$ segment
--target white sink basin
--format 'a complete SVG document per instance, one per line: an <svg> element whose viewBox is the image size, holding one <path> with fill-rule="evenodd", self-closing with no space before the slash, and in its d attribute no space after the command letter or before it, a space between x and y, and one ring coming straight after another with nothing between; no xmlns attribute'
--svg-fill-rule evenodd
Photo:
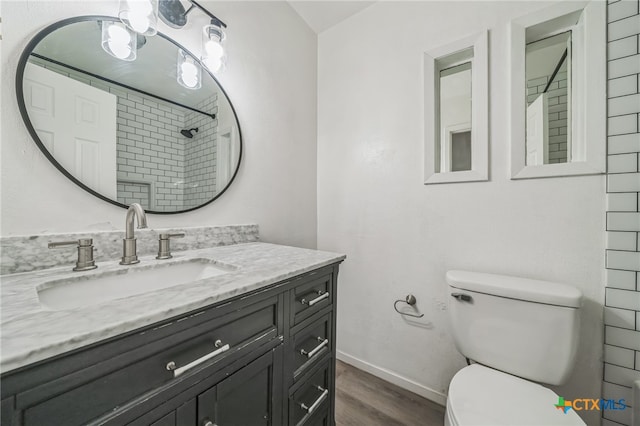
<svg viewBox="0 0 640 426"><path fill-rule="evenodd" d="M49 281L40 286L37 291L40 303L47 308L54 310L63 310L86 306L163 289L204 279L215 276L224 274L234 269L233 267L220 265L206 259L193 259L188 261L167 263L160 265L138 265L126 267L115 271L80 276L62 280Z"/></svg>

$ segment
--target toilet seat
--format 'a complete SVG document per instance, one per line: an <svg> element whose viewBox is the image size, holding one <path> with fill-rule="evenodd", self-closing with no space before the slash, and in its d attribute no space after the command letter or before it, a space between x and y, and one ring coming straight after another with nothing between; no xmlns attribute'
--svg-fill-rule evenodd
<svg viewBox="0 0 640 426"><path fill-rule="evenodd" d="M532 425L538 426L547 425L586 425L573 409L565 413L554 406L558 403L558 395L549 389L542 386L478 364L474 364L460 370L453 378L450 385L447 403L445 423L452 426L477 425L497 426Z"/></svg>

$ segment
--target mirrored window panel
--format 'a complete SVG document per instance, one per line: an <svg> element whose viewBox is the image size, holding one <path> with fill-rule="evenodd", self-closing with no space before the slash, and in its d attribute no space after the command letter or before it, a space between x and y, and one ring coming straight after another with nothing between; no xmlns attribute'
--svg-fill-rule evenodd
<svg viewBox="0 0 640 426"><path fill-rule="evenodd" d="M472 65L470 61L472 54L472 49L468 49L464 52L460 52L437 60L436 63L439 69L439 141L438 146L440 160L436 167L436 172L451 172L471 170L472 158L472 122L471 106L472 98Z"/></svg>
<svg viewBox="0 0 640 426"><path fill-rule="evenodd" d="M424 52L425 92L424 110L425 114L425 184L433 184L484 181L488 179L488 33L484 31Z"/></svg>
<svg viewBox="0 0 640 426"><path fill-rule="evenodd" d="M571 160L571 58L571 30L559 34L526 43L526 69L525 73L527 98L526 125L526 165L537 165L557 163L565 163Z"/></svg>
<svg viewBox="0 0 640 426"><path fill-rule="evenodd" d="M168 213L191 210L210 202L226 189L235 175L241 156L241 142L239 125L232 106L222 88L191 54L160 33L152 37L137 36L137 54L134 60L123 60L101 46L102 30L108 20L87 18L69 20L52 30L45 30L35 45L24 55L21 108L27 125L41 148L61 171L104 199L126 206L136 201L150 212ZM115 44L111 50L118 52Z"/></svg>

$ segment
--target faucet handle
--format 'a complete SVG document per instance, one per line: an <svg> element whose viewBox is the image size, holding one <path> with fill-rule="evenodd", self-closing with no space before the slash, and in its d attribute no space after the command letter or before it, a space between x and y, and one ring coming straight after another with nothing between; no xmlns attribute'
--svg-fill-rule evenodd
<svg viewBox="0 0 640 426"><path fill-rule="evenodd" d="M159 233L159 249L158 254L156 258L160 260L172 258L170 247L170 238L180 238L185 237L185 233Z"/></svg>
<svg viewBox="0 0 640 426"><path fill-rule="evenodd" d="M171 238L182 238L186 236L186 234L184 233L160 233L159 235L159 239L162 240L167 240Z"/></svg>
<svg viewBox="0 0 640 426"><path fill-rule="evenodd" d="M48 242L48 249L70 246L76 246L78 251L78 255L76 263L76 267L73 268L73 271L84 271L96 269L95 261L93 257L93 250L94 252L93 241L91 238L85 238L74 241Z"/></svg>

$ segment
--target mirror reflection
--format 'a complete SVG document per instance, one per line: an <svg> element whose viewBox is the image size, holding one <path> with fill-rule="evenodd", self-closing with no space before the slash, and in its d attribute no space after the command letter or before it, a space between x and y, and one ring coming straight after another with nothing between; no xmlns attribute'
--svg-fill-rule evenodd
<svg viewBox="0 0 640 426"><path fill-rule="evenodd" d="M188 64L200 66L190 54L162 35L137 38L137 57L132 61L121 60L101 48L103 20L93 19L72 22L46 34L30 52L24 69L23 86L25 121L33 127L41 146L64 171L93 191L113 202L128 205L134 202L142 204L147 211L167 213L190 210L208 203L226 189L235 175L241 156L240 130L234 111L222 88L205 70L193 74L200 80L184 85L185 54ZM183 57L183 67L179 67L179 57Z"/></svg>
<svg viewBox="0 0 640 426"><path fill-rule="evenodd" d="M571 32L567 31L550 37L528 43L526 47L526 68L527 102L526 125L526 165L537 165L557 163L565 163L570 161L570 120L571 54Z"/></svg>
<svg viewBox="0 0 640 426"><path fill-rule="evenodd" d="M436 64L439 74L439 101L438 105L439 117L439 140L436 145L439 150L439 156L440 160L436 167L436 172L446 172L467 171L472 169L472 134L471 130L472 104L472 64L470 60L473 53L471 48L463 51L437 59Z"/></svg>

